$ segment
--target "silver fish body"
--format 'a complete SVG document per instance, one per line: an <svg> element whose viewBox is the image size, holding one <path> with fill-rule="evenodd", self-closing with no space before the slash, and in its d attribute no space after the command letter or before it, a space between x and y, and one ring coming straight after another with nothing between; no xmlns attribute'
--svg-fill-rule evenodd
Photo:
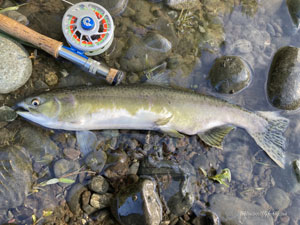
<svg viewBox="0 0 300 225"><path fill-rule="evenodd" d="M77 130L122 129L149 130L158 130L176 137L183 137L182 133L189 135L198 134L201 139L208 145L221 148L223 139L234 127L243 127L277 164L283 167L284 163L284 155L282 150L285 146L285 139L282 134L288 126L288 120L272 112L251 112L240 107L218 99L208 96L201 95L191 91L185 91L157 86L145 85L138 86L96 87L90 87L78 88L74 90L58 90L49 92L36 96L28 98L17 105L24 110L16 112L22 117L46 127L54 129Z"/></svg>

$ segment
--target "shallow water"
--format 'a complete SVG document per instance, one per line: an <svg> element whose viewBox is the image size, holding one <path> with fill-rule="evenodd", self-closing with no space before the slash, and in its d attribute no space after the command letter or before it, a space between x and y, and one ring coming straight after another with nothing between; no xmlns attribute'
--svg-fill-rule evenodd
<svg viewBox="0 0 300 225"><path fill-rule="evenodd" d="M116 39L125 46L120 52L104 56L110 66L118 66L129 44L128 39L133 36L142 36L153 29L167 38L172 39L172 34L165 32L159 22L159 18L168 18L161 23L173 21L179 42L175 45L176 41L170 40L174 46L171 53L168 57L181 55L180 65L169 71L170 83L174 86L192 89L198 92L216 96L254 111L279 111L268 102L266 91L267 78L273 55L280 47L288 45L300 47L299 33L290 17L284 0L269 1L263 0L243 7L235 1L204 1L207 7L202 7L203 12L189 10L175 11L160 3L151 3L145 0L129 0L128 7L136 13L130 16L129 12L114 18L116 25ZM208 206L209 198L214 194L224 193L229 196L235 196L263 207L266 211L253 213L245 208L236 213L250 221L253 217L271 217L275 224L300 224L299 209L300 185L297 181L291 165L292 160L300 158L299 146L300 118L298 111L281 111L282 115L290 119L290 125L285 135L287 139L286 158L286 169L279 169L255 143L247 133L241 129L237 129L226 137L223 151L214 148L208 149L195 137L186 137L182 140L173 139L154 132L140 131L95 131L98 142L98 148L108 152L118 149L124 149L128 156L129 165L149 155L157 154L158 148L163 152L158 158L177 162L183 160L190 162L197 172L198 183L194 188L196 200L189 214L192 219ZM7 138L0 139L3 150L8 144L21 146L28 150L32 160L35 173L33 177L35 189L42 182L53 178L53 162L66 157L62 152L68 148L79 150L75 132L52 131L40 128L20 119L0 127L0 134L7 134ZM20 90L8 95L1 95L0 103L11 105L25 96L37 92L37 81L45 81L45 73L54 72L59 78L58 84L49 87L50 89L72 85L99 84L104 82L93 78L69 63L60 59L56 61L49 56L39 51L35 62L33 75L26 85L26 89ZM40 218L43 210L55 211L56 218L64 218L69 213L67 209L63 208L67 191L69 187L65 184L53 184L38 191L30 192L22 205L16 208L0 210L0 222L14 221L20 224L30 223L32 214ZM247 88L237 93L230 95L216 93L210 86L207 77L215 58L223 55L236 55L242 57L248 64L252 72L252 80ZM60 32L50 33L59 27L59 19L67 7L58 0L45 4L40 0L19 10L31 20L32 28L44 34L46 28L33 18L41 18L40 13L47 13L50 22L56 22L46 35L63 41ZM213 174L227 167L231 168L232 178L229 188L203 177L199 172L199 167ZM278 209L271 207L266 197L270 187L280 188L286 193L284 201L288 201L288 206ZM191 31L189 27L178 21L181 13L191 20L203 21L203 29L210 32L209 38L199 31ZM127 83L138 83L145 74L141 71L128 72ZM76 182L86 183L92 175L83 172L76 178ZM156 11L158 15L151 22L146 19ZM116 190L120 187L116 183L124 181L114 180L112 184ZM82 164L82 157L76 158L75 161ZM64 69L69 74L65 77L61 74ZM18 130L25 130L19 139ZM48 221L57 221L49 216ZM63 217L56 212L62 210ZM145 71L149 73L149 69L145 65ZM123 164L124 168L128 169L128 165ZM179 16L173 20L172 15ZM165 214L165 222L169 219ZM115 159L111 156L113 164ZM34 49L27 48L30 52ZM87 221L87 217L81 216Z"/></svg>

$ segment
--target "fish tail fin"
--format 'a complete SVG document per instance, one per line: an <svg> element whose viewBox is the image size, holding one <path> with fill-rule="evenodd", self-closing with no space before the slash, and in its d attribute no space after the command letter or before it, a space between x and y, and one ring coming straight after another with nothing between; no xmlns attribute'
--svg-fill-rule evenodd
<svg viewBox="0 0 300 225"><path fill-rule="evenodd" d="M288 119L280 116L275 112L260 112L262 111L256 113L266 119L268 123L265 128L266 128L264 132L253 132L249 131L249 133L253 138L258 145L266 152L270 158L282 168L284 168L285 160L285 155L283 150L285 149L286 141L285 137L282 135L287 128L289 123Z"/></svg>

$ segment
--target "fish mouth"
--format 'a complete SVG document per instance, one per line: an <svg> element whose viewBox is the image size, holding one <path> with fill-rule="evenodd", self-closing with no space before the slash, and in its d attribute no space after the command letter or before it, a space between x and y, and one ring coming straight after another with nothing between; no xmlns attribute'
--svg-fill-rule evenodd
<svg viewBox="0 0 300 225"><path fill-rule="evenodd" d="M26 114L31 113L31 111L29 106L23 103L20 103L16 104L13 108L17 114L22 115Z"/></svg>

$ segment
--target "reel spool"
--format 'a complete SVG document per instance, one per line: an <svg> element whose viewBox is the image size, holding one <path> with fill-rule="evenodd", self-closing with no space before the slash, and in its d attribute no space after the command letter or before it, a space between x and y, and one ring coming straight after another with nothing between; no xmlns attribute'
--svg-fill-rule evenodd
<svg viewBox="0 0 300 225"><path fill-rule="evenodd" d="M62 23L62 27L63 33L68 43L74 48L78 50L83 51L86 55L91 56L97 55L102 53L108 49L113 42L114 34L114 24L111 16L107 10L98 4L91 2L81 2L74 5L68 9L64 15Z"/></svg>

